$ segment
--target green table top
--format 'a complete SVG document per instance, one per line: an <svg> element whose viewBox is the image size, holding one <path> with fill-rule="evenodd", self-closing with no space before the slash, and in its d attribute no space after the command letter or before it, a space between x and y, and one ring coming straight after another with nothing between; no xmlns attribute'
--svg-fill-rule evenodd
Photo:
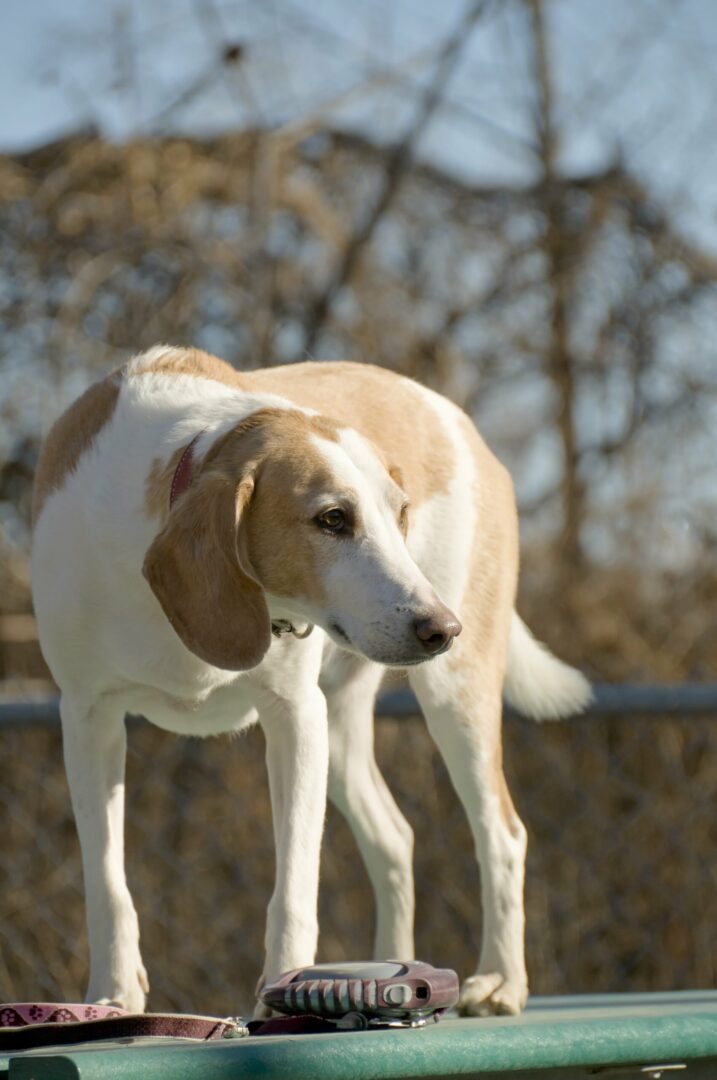
<svg viewBox="0 0 717 1080"><path fill-rule="evenodd" d="M391 1030L333 1034L247 1038L207 1044L189 1044L180 1040L136 1041L130 1046L33 1051L0 1059L1 1080L136 1080L226 1080L261 1076L262 1080L377 1080L415 1077L428 1078L468 1077L521 1080L597 1076L609 1080L657 1077L717 1080L717 990L667 994L575 996L532 999L526 1012L518 1018L448 1019L417 1030Z"/></svg>

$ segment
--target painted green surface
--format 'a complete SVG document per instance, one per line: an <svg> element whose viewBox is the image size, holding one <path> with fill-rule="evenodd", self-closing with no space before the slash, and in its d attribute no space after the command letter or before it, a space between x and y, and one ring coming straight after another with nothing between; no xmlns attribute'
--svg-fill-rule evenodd
<svg viewBox="0 0 717 1080"><path fill-rule="evenodd" d="M717 1077L717 992L669 995L629 995L536 999L522 1017L478 1020L447 1020L420 1030L397 1030L323 1035L240 1039L217 1044L189 1045L175 1041L151 1045L144 1043L122 1048L26 1053L10 1059L9 1080L170 1080L226 1080L242 1078L309 1080L397 1080L412 1077L513 1077L583 1077L589 1067L693 1062L685 1077Z"/></svg>

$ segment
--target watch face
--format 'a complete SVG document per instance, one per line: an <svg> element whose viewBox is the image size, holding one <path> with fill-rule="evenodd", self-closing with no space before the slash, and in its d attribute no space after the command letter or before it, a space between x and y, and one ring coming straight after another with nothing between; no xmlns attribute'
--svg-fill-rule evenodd
<svg viewBox="0 0 717 1080"><path fill-rule="evenodd" d="M338 964L317 964L297 972L292 981L300 981L312 979L384 979L391 978L407 973L405 965L394 962L370 962L350 962Z"/></svg>

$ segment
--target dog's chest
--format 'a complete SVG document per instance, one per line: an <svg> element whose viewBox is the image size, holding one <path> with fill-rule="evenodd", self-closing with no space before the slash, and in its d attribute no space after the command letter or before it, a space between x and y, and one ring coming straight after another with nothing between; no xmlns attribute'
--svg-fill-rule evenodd
<svg viewBox="0 0 717 1080"><path fill-rule="evenodd" d="M145 716L154 724L168 731L184 735L206 736L241 730L256 722L257 714L246 680L239 677L232 683L215 688L211 692L187 696L180 696L148 686L134 686L121 691L123 706L129 714Z"/></svg>

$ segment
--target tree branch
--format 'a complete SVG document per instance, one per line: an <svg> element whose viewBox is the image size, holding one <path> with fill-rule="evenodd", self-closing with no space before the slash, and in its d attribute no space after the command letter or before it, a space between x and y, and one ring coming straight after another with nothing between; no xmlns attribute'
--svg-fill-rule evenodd
<svg viewBox="0 0 717 1080"><path fill-rule="evenodd" d="M487 6L487 0L473 0L453 34L447 39L439 55L435 75L424 95L414 119L402 138L391 151L386 164L381 191L374 205L351 238L329 284L312 306L306 320L305 351L311 354L337 295L350 279L362 252L372 239L375 229L392 202L411 163L414 148L436 109L458 58L468 42L472 30Z"/></svg>

